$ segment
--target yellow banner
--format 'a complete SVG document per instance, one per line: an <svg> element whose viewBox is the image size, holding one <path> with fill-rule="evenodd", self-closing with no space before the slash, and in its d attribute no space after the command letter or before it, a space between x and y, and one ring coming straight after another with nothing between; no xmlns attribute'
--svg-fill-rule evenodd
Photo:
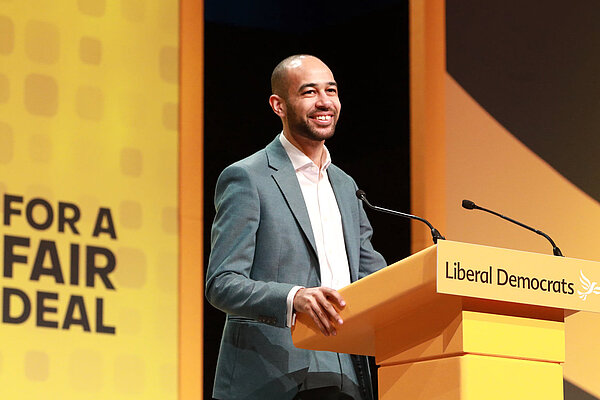
<svg viewBox="0 0 600 400"><path fill-rule="evenodd" d="M437 251L437 291L441 293L528 304L576 310L600 312L600 263L563 257L449 241L439 241Z"/></svg>
<svg viewBox="0 0 600 400"><path fill-rule="evenodd" d="M0 249L2 254L0 342L0 398L11 399L177 399L178 278L178 0L112 2L92 0L64 1L25 0L2 3L0 10L0 206L2 210Z"/></svg>

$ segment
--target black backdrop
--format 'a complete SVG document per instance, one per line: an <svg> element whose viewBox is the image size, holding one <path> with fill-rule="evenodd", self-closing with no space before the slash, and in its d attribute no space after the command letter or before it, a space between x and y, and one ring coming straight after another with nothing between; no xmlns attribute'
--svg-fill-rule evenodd
<svg viewBox="0 0 600 400"><path fill-rule="evenodd" d="M371 202L387 207L408 211L410 206L409 178L408 6L406 1L388 0L365 2L356 0L320 2L311 0L292 4L273 0L232 1L206 0L205 5L205 164L204 269L207 265L210 246L210 227L214 216L213 195L217 176L224 167L264 147L281 129L280 119L273 114L268 104L271 71L280 60L292 54L306 53L318 56L331 68L339 85L342 110L335 137L327 142L334 163L353 176L360 188L366 191ZM390 263L410 254L410 226L408 221L367 211L374 229L373 244ZM217 354L225 315L206 303L204 313L204 389L207 400L212 391Z"/></svg>

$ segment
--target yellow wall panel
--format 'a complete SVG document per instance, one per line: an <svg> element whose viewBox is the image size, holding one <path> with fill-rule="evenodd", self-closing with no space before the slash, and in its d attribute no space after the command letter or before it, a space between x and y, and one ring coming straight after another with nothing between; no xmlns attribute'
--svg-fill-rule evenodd
<svg viewBox="0 0 600 400"><path fill-rule="evenodd" d="M169 0L150 2L127 0L120 1L84 0L51 2L32 0L2 2L0 9L0 187L4 215L0 248L13 261L11 274L4 267L1 279L3 318L0 328L0 340L6 344L0 350L0 386L6 398L117 399L176 399L178 394L178 141L179 1ZM86 261L102 269L115 256L114 269L87 282ZM66 218L74 221L75 230L58 222L61 208ZM30 315L22 322L15 322L29 301ZM94 235L99 213L102 232ZM72 324L65 324L65 316L70 316ZM103 249L94 257L93 248Z"/></svg>

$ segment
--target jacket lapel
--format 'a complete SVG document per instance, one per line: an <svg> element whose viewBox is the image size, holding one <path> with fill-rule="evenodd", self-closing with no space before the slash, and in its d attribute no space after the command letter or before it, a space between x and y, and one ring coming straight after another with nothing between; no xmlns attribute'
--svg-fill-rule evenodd
<svg viewBox="0 0 600 400"><path fill-rule="evenodd" d="M294 168L281 143L280 143L279 135L266 147L266 151L269 167L274 170L272 176L283 195L289 207L301 229L311 245L312 250L316 259L318 259L315 241L310 220L301 189Z"/></svg>

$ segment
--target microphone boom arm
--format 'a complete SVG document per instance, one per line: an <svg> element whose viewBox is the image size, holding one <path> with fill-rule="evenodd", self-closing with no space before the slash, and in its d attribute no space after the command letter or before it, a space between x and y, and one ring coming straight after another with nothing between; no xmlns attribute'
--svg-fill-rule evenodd
<svg viewBox="0 0 600 400"><path fill-rule="evenodd" d="M428 221L421 217L410 214L397 211L377 206L372 205L366 198L365 192L361 190L357 190L356 194L358 198L366 204L370 208L375 210L393 215L411 219L415 219L420 221L426 224L430 228L434 244L437 244L437 239L445 240L445 237L435 228Z"/></svg>
<svg viewBox="0 0 600 400"><path fill-rule="evenodd" d="M553 247L553 254L556 256L564 257L561 251L556 245L554 241L545 233L539 230L526 225L509 217L503 215L491 210L481 207L477 205L473 202L469 200L463 200L462 206L467 209L478 209L490 213L508 221L518 225L537 234L542 236L548 240Z"/></svg>

